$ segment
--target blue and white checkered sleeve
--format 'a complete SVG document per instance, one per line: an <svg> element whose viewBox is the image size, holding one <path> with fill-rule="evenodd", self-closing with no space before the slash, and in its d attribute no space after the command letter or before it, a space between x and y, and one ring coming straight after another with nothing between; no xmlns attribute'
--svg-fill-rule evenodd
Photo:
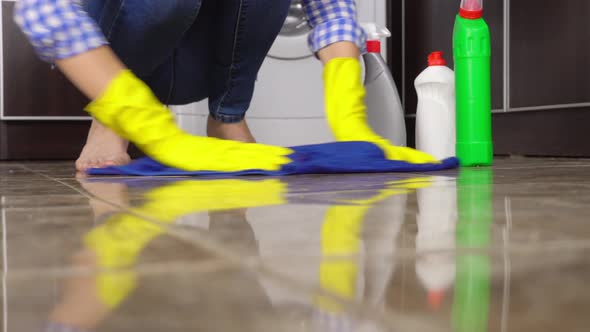
<svg viewBox="0 0 590 332"><path fill-rule="evenodd" d="M26 35L37 52L42 59L49 62L60 59L68 58L88 51L104 45L109 44L98 26L83 9L79 0L19 0L16 4L14 16L15 21Z"/></svg>
<svg viewBox="0 0 590 332"><path fill-rule="evenodd" d="M357 19L357 8L354 0L303 0L303 4L309 20L310 24L313 28L313 32L309 35L309 43L310 47L314 53L336 42L348 41L354 43L364 52L366 48L366 36Z"/></svg>

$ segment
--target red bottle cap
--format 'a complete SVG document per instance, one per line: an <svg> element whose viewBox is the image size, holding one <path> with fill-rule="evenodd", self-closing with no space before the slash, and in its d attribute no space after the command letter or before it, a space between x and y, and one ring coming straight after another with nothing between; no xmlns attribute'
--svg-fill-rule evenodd
<svg viewBox="0 0 590 332"><path fill-rule="evenodd" d="M381 42L378 40L368 40L366 45L367 47L367 52L372 53L380 53L381 51Z"/></svg>
<svg viewBox="0 0 590 332"><path fill-rule="evenodd" d="M428 301L430 309L436 311L440 309L444 296L444 291L430 291L428 294Z"/></svg>
<svg viewBox="0 0 590 332"><path fill-rule="evenodd" d="M435 51L437 52L432 52L428 57L428 65L431 66L445 66L446 64L446 62L444 58L443 57L443 52L439 51Z"/></svg>
<svg viewBox="0 0 590 332"><path fill-rule="evenodd" d="M483 0L462 0L461 3L459 15L464 18L469 19L480 19L483 15Z"/></svg>
<svg viewBox="0 0 590 332"><path fill-rule="evenodd" d="M462 18L475 20L483 17L483 10L468 10L461 8L459 14Z"/></svg>

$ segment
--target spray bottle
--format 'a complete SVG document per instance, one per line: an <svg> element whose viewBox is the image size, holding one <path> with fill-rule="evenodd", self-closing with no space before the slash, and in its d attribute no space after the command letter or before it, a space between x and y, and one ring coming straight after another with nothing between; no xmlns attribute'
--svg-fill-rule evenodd
<svg viewBox="0 0 590 332"><path fill-rule="evenodd" d="M381 55L381 39L386 38L391 36L390 31L373 23L363 24L363 27L368 37L367 48L367 53L363 56L365 67L365 78L367 113L369 122L371 126L378 134L387 139L393 144L399 146L406 146L407 142L405 118L403 109L397 87L386 62Z"/></svg>
<svg viewBox="0 0 590 332"><path fill-rule="evenodd" d="M483 0L462 0L460 12L456 19L453 40L453 48L455 65L456 85L456 110L457 138L456 152L462 166L490 166L493 161L493 151L491 121L491 53L490 32L488 26L482 17L483 11Z"/></svg>

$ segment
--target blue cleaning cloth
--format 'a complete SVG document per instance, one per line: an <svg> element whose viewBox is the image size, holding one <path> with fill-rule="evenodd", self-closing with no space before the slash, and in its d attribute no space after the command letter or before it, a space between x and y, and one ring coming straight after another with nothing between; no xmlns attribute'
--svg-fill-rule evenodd
<svg viewBox="0 0 590 332"><path fill-rule="evenodd" d="M114 175L137 176L231 176L256 175L281 176L303 174L328 174L361 173L412 172L424 172L444 170L458 167L458 160L454 158L445 159L439 164L413 164L408 162L387 160L381 148L371 143L365 142L337 142L322 144L293 147L294 153L289 156L292 162L285 165L278 171L248 170L236 172L186 171L168 167L157 162L150 158L142 158L134 161L128 165L88 170L89 175Z"/></svg>

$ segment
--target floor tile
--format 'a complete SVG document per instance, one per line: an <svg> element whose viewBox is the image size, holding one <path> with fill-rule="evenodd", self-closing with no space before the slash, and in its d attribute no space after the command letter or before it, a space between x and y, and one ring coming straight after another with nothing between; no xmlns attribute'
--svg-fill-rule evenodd
<svg viewBox="0 0 590 332"><path fill-rule="evenodd" d="M499 158L493 168L469 168L426 174L311 175L282 178L249 177L225 179L203 178L115 178L77 177L70 163L26 163L0 164L4 318L8 331L41 330L64 300L73 307L60 312L68 324L98 331L140 330L273 331L551 331L556 330L585 331L590 322L585 310L590 300L583 287L590 274L590 227L587 220L590 197L590 160ZM95 303L105 286L116 306L107 310ZM81 321L82 313L89 314L91 325ZM79 286L83 291L71 297Z"/></svg>

